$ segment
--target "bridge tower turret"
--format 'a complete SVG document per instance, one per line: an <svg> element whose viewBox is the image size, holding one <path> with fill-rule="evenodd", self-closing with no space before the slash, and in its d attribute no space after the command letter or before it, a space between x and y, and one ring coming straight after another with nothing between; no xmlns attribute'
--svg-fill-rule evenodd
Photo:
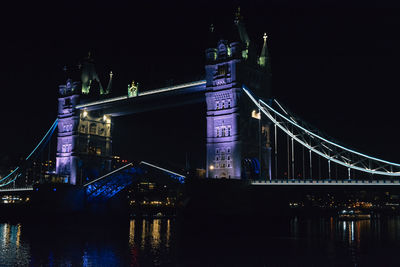
<svg viewBox="0 0 400 267"><path fill-rule="evenodd" d="M89 56L88 61L84 63L80 74L81 82L76 82L68 78L66 84L59 86L58 111L58 116L59 120L58 127L56 161L56 174L64 178L66 183L77 185L88 182L102 174L109 172L111 168L112 150L112 117L102 112L82 109L79 105L85 102L100 98L109 93L111 89L111 85L112 73L110 73L110 80L106 90L102 87L98 76L94 66L93 59ZM73 69L68 75L77 76L79 71Z"/></svg>
<svg viewBox="0 0 400 267"><path fill-rule="evenodd" d="M207 126L206 177L211 178L255 179L268 176L270 172L269 126L265 122L261 122L257 119L259 116L256 109L247 98L242 97L242 85L244 84L251 88L257 95L266 98L270 96L270 74L267 68L268 64L265 43L260 57L256 56L256 51L247 34L239 12L235 16L234 35L230 42L226 39L221 39L215 43L216 47L206 49L206 63L205 67L206 77L206 98L207 112L206 116ZM211 27L212 35L215 27ZM262 163L260 168L260 160Z"/></svg>

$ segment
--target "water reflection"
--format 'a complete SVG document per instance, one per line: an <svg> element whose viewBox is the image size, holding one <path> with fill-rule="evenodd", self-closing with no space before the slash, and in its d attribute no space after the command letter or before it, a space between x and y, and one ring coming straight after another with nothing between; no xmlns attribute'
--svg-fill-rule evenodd
<svg viewBox="0 0 400 267"><path fill-rule="evenodd" d="M226 221L222 224L209 226L198 224L187 224L185 228L177 227L177 220L161 219L135 219L118 226L103 226L91 225L87 226L51 225L42 226L25 223L18 224L0 223L0 266L171 266L287 266L326 266L329 260L334 266L360 265L365 266L390 266L400 247L400 217L380 218L372 218L368 220L342 221L334 217L316 218L293 217L273 220L268 224L264 221L250 220L240 222ZM378 260L384 258L386 262L378 262ZM283 251L286 257L281 257Z"/></svg>
<svg viewBox="0 0 400 267"><path fill-rule="evenodd" d="M30 254L30 249L29 244L21 243L21 224L16 224L2 223L0 226L0 245L1 249L0 252L0 266L23 266L29 264Z"/></svg>

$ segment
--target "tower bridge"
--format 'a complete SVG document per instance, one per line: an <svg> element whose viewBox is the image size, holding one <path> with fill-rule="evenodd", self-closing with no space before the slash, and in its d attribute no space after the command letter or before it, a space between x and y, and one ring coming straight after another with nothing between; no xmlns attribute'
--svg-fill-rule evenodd
<svg viewBox="0 0 400 267"><path fill-rule="evenodd" d="M92 195L118 190L130 183L130 178L121 174L116 178L111 175L115 172L111 165L113 132L121 130L114 127L113 118L121 116L188 105L195 103L205 103L206 137L206 147L205 170L207 179L239 179L248 180L253 186L290 186L294 185L321 186L400 186L400 164L379 159L348 148L321 134L284 108L277 100L271 99L271 68L267 45L267 36L260 37L261 49L257 50L254 42L249 39L242 19L239 13L234 21L235 35L225 39L216 39L213 27L210 32L211 45L206 50L205 79L151 90L143 90L134 83L129 86L126 94L116 97L109 97L112 86L112 74L107 86L102 86L101 81L95 70L93 62L89 60L82 67L81 81L70 78L59 87L58 110L58 117L45 136L25 160L24 164L8 175L0 179L0 190L17 191L12 185L32 158L41 151L57 127L56 175L62 178L64 183L90 188ZM22 186L21 190L30 190L34 187L30 184ZM125 174L130 173L125 167Z"/></svg>

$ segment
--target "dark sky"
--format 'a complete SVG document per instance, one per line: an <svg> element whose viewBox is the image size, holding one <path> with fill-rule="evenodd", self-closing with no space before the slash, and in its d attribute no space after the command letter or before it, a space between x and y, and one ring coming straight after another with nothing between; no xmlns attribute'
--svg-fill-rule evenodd
<svg viewBox="0 0 400 267"><path fill-rule="evenodd" d="M0 52L0 79L1 83L0 112L2 120L0 155L18 154L27 155L56 118L58 85L64 82L63 65L74 66L91 50L105 84L109 70L114 72L114 94L125 93L126 85L133 79L141 82L143 88L161 85L168 79L179 80L198 76L204 72L204 52L208 27L212 22L218 28L230 27L236 7L240 4L250 38L261 45L263 32L267 32L269 36L268 42L272 65L273 81L273 95L300 117L334 138L360 151L400 163L398 132L400 74L400 11L391 3L360 2L350 5L326 1L322 4L316 1L302 6L290 1L243 1L214 3L209 1L189 1L185 4L172 1L150 1L146 4L124 4L111 1L94 1L85 5L70 1L51 6L36 4L22 8L18 5L2 10ZM174 122L167 134L182 134L182 130L174 129L179 123ZM173 109L170 114L174 116L181 113ZM145 121L144 116L136 121Z"/></svg>

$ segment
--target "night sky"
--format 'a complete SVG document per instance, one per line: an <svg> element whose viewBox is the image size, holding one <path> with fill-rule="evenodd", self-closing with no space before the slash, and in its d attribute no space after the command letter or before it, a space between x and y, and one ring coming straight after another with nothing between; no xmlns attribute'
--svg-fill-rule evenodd
<svg viewBox="0 0 400 267"><path fill-rule="evenodd" d="M217 4L209 1L192 2L185 4L170 1L158 2L150 0L148 4L128 5L109 1L105 2L97 1L83 5L71 1L51 6L26 6L22 9L17 6L3 9L0 48L0 71L1 91L0 104L1 124L0 155L27 155L56 118L58 85L65 82L63 67L74 68L91 50L104 85L107 81L107 74L111 69L114 74L113 95L125 94L127 84L133 80L141 82L142 89L166 85L166 81L195 80L204 73L204 50L207 44L207 32L211 22L220 30L231 26L235 9L240 5L251 40L262 44L262 33L267 32L273 79L273 95L299 117L353 149L400 163L399 120L398 91L400 87L400 11L389 4L380 4L361 2L351 5L344 5L328 1L323 4L310 3L305 6L296 5L288 1L276 1L267 4L262 1L225 2ZM196 149L203 149L205 133L203 107L201 105L132 117L131 127L126 126L125 135L137 139L141 128L145 129L139 135L145 138L150 133L162 136L155 142L161 155L175 154L167 160L184 164L185 149L194 158L202 156L203 151L196 153ZM128 155L133 148L114 140L120 155ZM178 151L171 152L171 147L180 140L183 135ZM148 151L143 151L144 158L150 159L152 154ZM144 148L135 149L135 156ZM172 137L173 142L168 143L166 137ZM127 141L130 145L135 146L135 142ZM165 123L170 118L172 123Z"/></svg>

